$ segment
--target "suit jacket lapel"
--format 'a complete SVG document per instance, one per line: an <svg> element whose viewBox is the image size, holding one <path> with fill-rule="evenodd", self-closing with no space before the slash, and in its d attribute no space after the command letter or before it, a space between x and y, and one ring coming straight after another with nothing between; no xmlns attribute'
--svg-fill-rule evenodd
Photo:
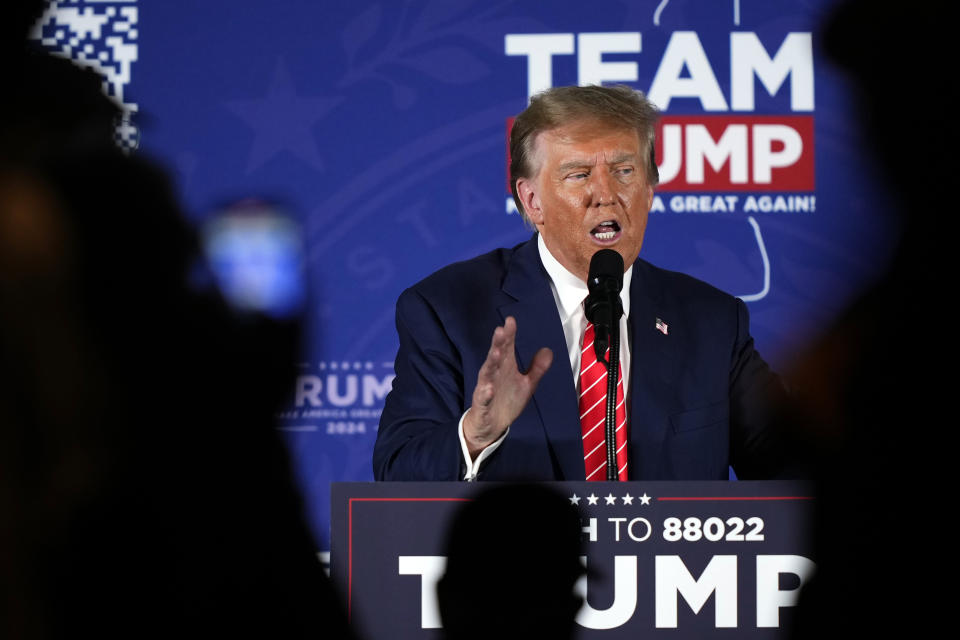
<svg viewBox="0 0 960 640"><path fill-rule="evenodd" d="M516 300L500 307L501 317L514 316L518 326L516 349L519 368L524 371L528 368L535 353L542 347L549 347L554 353L553 363L540 382L531 404L522 415L521 419L533 410L538 415L554 460L559 466L564 480L583 479L584 474L582 447L578 417L578 407L572 372L569 367L566 342L546 273L540 261L536 236L517 250L507 270L502 290Z"/></svg>

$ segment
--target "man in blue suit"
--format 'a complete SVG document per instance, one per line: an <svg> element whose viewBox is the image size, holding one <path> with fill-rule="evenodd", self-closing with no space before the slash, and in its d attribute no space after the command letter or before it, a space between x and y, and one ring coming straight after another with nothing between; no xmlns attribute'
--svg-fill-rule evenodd
<svg viewBox="0 0 960 640"><path fill-rule="evenodd" d="M586 322L582 305L591 257L600 249L614 249L625 260L620 358L626 398L628 468L620 474L632 480L727 479L730 464L741 478L770 478L783 467L783 446L772 415L784 388L754 348L743 302L689 276L660 269L638 258L658 177L653 155L656 109L639 93L627 87L555 87L533 98L528 108L516 118L511 134L511 187L520 213L538 232L528 242L443 268L401 294L397 304L398 352L393 387L385 402L373 458L376 480L583 480L588 476L578 402L581 349Z"/></svg>

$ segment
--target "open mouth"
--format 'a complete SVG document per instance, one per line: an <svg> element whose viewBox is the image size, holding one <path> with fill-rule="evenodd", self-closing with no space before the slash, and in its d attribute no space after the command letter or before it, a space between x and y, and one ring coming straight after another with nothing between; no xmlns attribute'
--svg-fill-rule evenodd
<svg viewBox="0 0 960 640"><path fill-rule="evenodd" d="M604 221L592 229L590 233L596 239L602 242L606 242L614 240L620 233L621 229L619 224L614 221Z"/></svg>

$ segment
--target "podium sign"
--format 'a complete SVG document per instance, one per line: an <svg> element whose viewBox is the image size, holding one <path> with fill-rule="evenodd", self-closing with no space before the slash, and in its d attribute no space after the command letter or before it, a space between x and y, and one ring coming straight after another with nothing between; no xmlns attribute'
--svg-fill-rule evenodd
<svg viewBox="0 0 960 640"><path fill-rule="evenodd" d="M543 482L565 496L580 510L585 558L591 576L577 583L586 600L577 617L578 638L786 638L801 586L814 572L807 531L812 503L810 488L799 482ZM430 639L442 636L434 586L446 567L443 549L448 528L459 507L491 483L336 483L332 484L331 577L343 593L352 624L369 640ZM511 522L502 522L502 536L511 536Z"/></svg>

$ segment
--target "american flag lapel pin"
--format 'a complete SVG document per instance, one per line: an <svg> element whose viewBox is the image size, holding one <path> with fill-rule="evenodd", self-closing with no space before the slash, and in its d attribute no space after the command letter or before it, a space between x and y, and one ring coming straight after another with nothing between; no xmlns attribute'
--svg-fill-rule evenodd
<svg viewBox="0 0 960 640"><path fill-rule="evenodd" d="M668 326L661 318L656 318L655 324L655 328L663 334L666 335L668 334Z"/></svg>

